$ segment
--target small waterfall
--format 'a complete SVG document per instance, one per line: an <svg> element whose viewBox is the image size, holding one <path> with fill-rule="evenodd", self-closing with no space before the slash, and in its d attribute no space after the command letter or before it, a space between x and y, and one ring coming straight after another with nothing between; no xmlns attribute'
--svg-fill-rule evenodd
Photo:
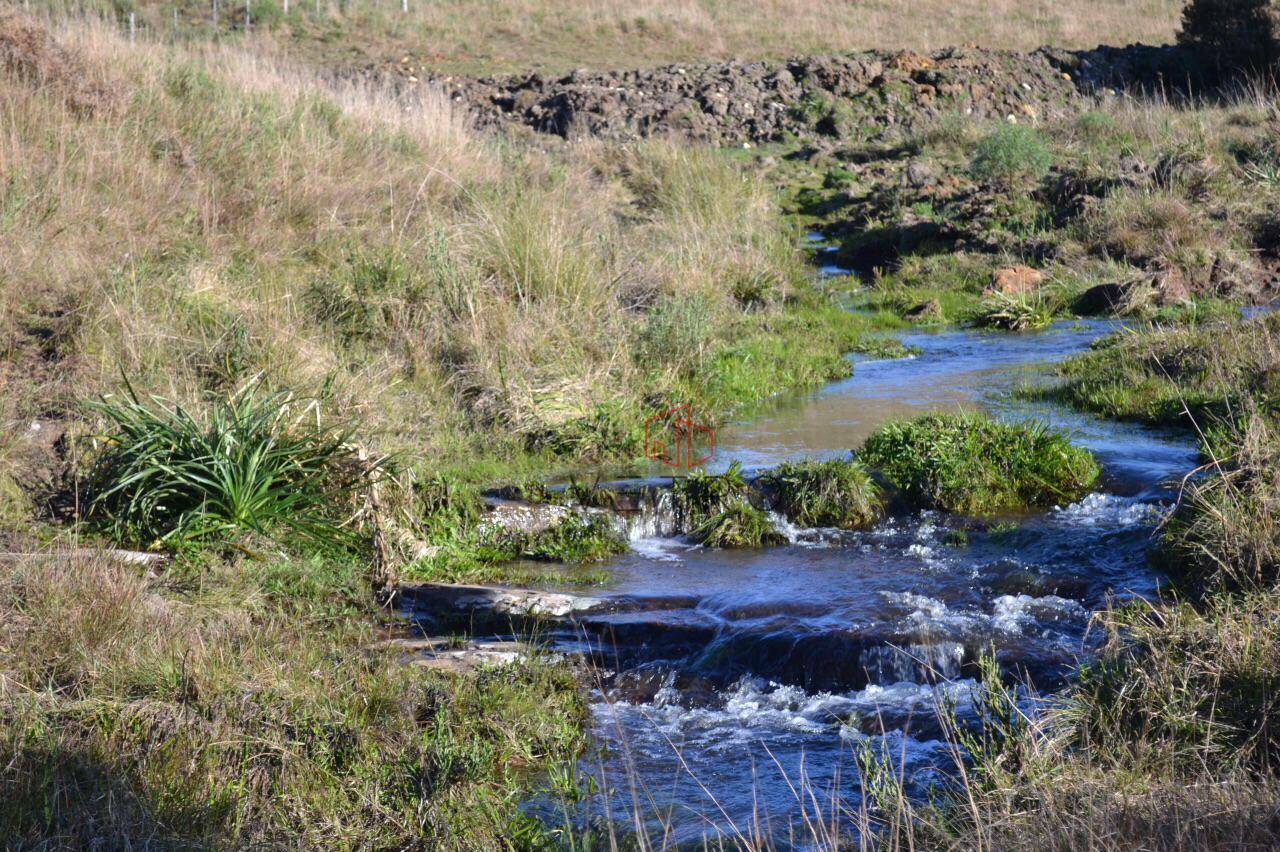
<svg viewBox="0 0 1280 852"><path fill-rule="evenodd" d="M798 527L790 521L781 513L772 509L768 509L767 515L775 530L786 538L788 542L794 544L801 540L802 533L805 532L802 528Z"/></svg>
<svg viewBox="0 0 1280 852"><path fill-rule="evenodd" d="M614 516L616 529L628 541L635 541L643 539L675 536L683 532L680 527L674 505L672 491L664 488L647 488L637 493L631 506L619 509Z"/></svg>
<svg viewBox="0 0 1280 852"><path fill-rule="evenodd" d="M964 646L957 642L939 642L924 644L913 644L903 647L888 645L882 645L864 649L859 658L860 665L864 668L871 683L888 684L903 682L927 683L941 679L951 679L959 676L965 652Z"/></svg>

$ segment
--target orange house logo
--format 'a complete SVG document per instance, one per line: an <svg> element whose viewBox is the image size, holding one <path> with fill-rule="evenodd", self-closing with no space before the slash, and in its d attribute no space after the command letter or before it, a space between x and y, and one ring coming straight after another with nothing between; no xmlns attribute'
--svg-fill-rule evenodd
<svg viewBox="0 0 1280 852"><path fill-rule="evenodd" d="M645 453L647 458L671 467L688 469L704 465L713 458L715 449L715 434L712 428L697 422L694 418L692 408L689 404L682 404L650 417L645 424Z"/></svg>

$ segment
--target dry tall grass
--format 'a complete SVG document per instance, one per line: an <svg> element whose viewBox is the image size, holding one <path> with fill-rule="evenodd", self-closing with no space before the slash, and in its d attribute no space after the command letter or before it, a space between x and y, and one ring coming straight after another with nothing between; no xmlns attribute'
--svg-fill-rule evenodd
<svg viewBox="0 0 1280 852"><path fill-rule="evenodd" d="M261 372L268 384L328 398L371 424L382 445L440 461L474 452L515 452L529 438L597 417L602 409L635 413L643 396L659 391L634 352L648 307L665 296L697 294L711 309L710 335L742 313L732 293L745 271L786 283L800 270L766 186L713 153L655 143L615 151L592 145L552 153L522 149L474 135L446 100L429 91L407 100L368 84L332 82L232 47L133 45L106 26L66 25L43 71L0 76L0 169L6 177L0 223L7 375L25 417L65 414L74 398L110 389L123 371L139 388L181 399L228 388ZM91 110L72 104L53 78L61 62L71 62L88 91L109 93ZM28 28L12 16L0 20L0 41L15 42ZM69 389L55 401L44 383L54 373Z"/></svg>
<svg viewBox="0 0 1280 852"><path fill-rule="evenodd" d="M972 43L993 48L1025 50L1045 45L1092 48L1100 43L1172 42L1183 4L1177 0L1025 2L966 0L843 0L830 4L801 0L622 0L494 2L483 0L410 0L407 15L392 0L294 1L286 18L281 0L260 0L252 4L260 32L269 30L278 47L298 50L308 59L330 65L398 63L408 75L428 69L442 72L489 73L539 69L561 73L578 67L614 68L723 59L751 59L864 49L930 50ZM179 33L211 31L211 5L203 0L180 0ZM137 4L143 21L158 34L171 32L174 3L146 0ZM102 0L44 0L50 9L117 13ZM224 3L219 26L225 31L243 28L243 4Z"/></svg>

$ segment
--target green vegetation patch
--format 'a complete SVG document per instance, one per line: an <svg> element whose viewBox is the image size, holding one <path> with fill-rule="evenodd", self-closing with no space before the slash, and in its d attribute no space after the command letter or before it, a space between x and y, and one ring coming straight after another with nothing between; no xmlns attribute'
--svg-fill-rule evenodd
<svg viewBox="0 0 1280 852"><path fill-rule="evenodd" d="M849 376L854 368L846 355L861 351L891 354L905 354L900 347L887 346L879 332L901 327L901 322L883 313L851 313L846 307L814 297L808 302L795 302L783 310L742 315L725 335L725 340L708 353L700 369L679 385L673 395L700 401L702 409L721 417L767 400L783 392L812 387Z"/></svg>
<svg viewBox="0 0 1280 852"><path fill-rule="evenodd" d="M1037 330L1048 327L1054 320L1058 307L1046 296L1038 292L1029 294L1011 295L996 293L984 300L975 322L980 326L1018 332Z"/></svg>
<svg viewBox="0 0 1280 852"><path fill-rule="evenodd" d="M491 582L528 583L553 580L592 584L605 578L599 573L577 572L566 575L551 565L547 571L530 565L529 561L578 566L599 562L624 551L628 546L605 513L586 511L587 506L607 507L612 493L574 481L563 491L549 489L537 481L518 486L523 497L536 505L555 505L569 508L562 518L535 533L502 526L486 518L478 489L454 477L435 474L416 483L406 531L416 543L403 574L406 579L435 582Z"/></svg>
<svg viewBox="0 0 1280 852"><path fill-rule="evenodd" d="M868 438L858 456L863 463L881 472L905 499L912 505L974 515L1020 510L1075 501L1097 480L1100 470L1089 451L1072 446L1067 436L1038 424L1005 424L983 415L967 414L927 415L910 421L887 424Z"/></svg>
<svg viewBox="0 0 1280 852"><path fill-rule="evenodd" d="M687 529L697 528L722 512L747 502L750 492L750 487L742 473L741 463L735 461L723 474L713 475L701 469L694 470L685 478L676 480L673 486L673 499L683 527Z"/></svg>
<svg viewBox="0 0 1280 852"><path fill-rule="evenodd" d="M1132 767L1160 755L1161 770L1172 768L1188 774L1208 765L1220 770L1272 768L1280 755L1280 730L1276 725L1275 699L1280 692L1280 594L1274 589L1250 594L1218 597L1202 608L1180 603L1154 612L1145 607L1110 613L1107 628L1128 641L1083 669L1074 699L1077 738L1113 750L1113 758Z"/></svg>
<svg viewBox="0 0 1280 852"><path fill-rule="evenodd" d="M1046 139L1038 130L1024 125L1001 124L976 144L970 164L970 171L977 179L1008 183L1025 180L1038 180L1048 173L1053 157Z"/></svg>
<svg viewBox="0 0 1280 852"><path fill-rule="evenodd" d="M1099 342L1091 351L1065 362L1059 369L1060 380L1056 385L1030 393L1062 401L1104 416L1163 425L1189 426L1188 413L1203 429L1232 419L1251 405L1266 413L1280 410L1280 382L1277 378L1277 351L1280 346L1280 314L1249 320L1234 319L1185 328L1152 328L1136 332L1120 332Z"/></svg>
<svg viewBox="0 0 1280 852"><path fill-rule="evenodd" d="M761 483L769 493L772 504L794 523L807 527L835 527L845 529L856 529L870 524L881 515L883 508L880 492L867 469L857 459L839 459L827 461L809 460L783 463L761 477Z"/></svg>
<svg viewBox="0 0 1280 852"><path fill-rule="evenodd" d="M130 387L124 397L104 398L90 407L108 424L101 441L103 447L90 472L89 520L103 524L119 542L173 547L198 541L253 533L282 541L289 537L314 543L347 544L351 537L344 527L354 509L354 501L378 469L376 463L364 462L348 431L321 428L314 407L300 404L288 394L262 394L252 382L225 398L215 401L204 415L156 397L143 402Z"/></svg>
<svg viewBox="0 0 1280 852"><path fill-rule="evenodd" d="M739 503L710 517L692 531L691 536L706 547L731 548L755 548L786 543L787 538L777 531L766 512L747 503Z"/></svg>

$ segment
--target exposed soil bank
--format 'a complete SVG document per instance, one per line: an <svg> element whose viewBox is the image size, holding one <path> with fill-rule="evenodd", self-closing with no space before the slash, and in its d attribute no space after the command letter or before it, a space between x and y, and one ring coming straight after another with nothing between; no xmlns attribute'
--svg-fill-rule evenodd
<svg viewBox="0 0 1280 852"><path fill-rule="evenodd" d="M576 72L557 78L539 74L471 79L450 76L437 81L456 99L467 103L483 127L527 126L538 132L571 139L592 136L618 140L671 133L717 144L778 141L788 137L869 137L950 111L976 116L1027 120L1060 114L1116 90L1167 90L1186 86L1202 77L1192 53L1185 48L1138 46L1077 51L1044 48L1028 53L957 47L928 54L874 51L793 59L782 62L741 61L616 72Z"/></svg>

